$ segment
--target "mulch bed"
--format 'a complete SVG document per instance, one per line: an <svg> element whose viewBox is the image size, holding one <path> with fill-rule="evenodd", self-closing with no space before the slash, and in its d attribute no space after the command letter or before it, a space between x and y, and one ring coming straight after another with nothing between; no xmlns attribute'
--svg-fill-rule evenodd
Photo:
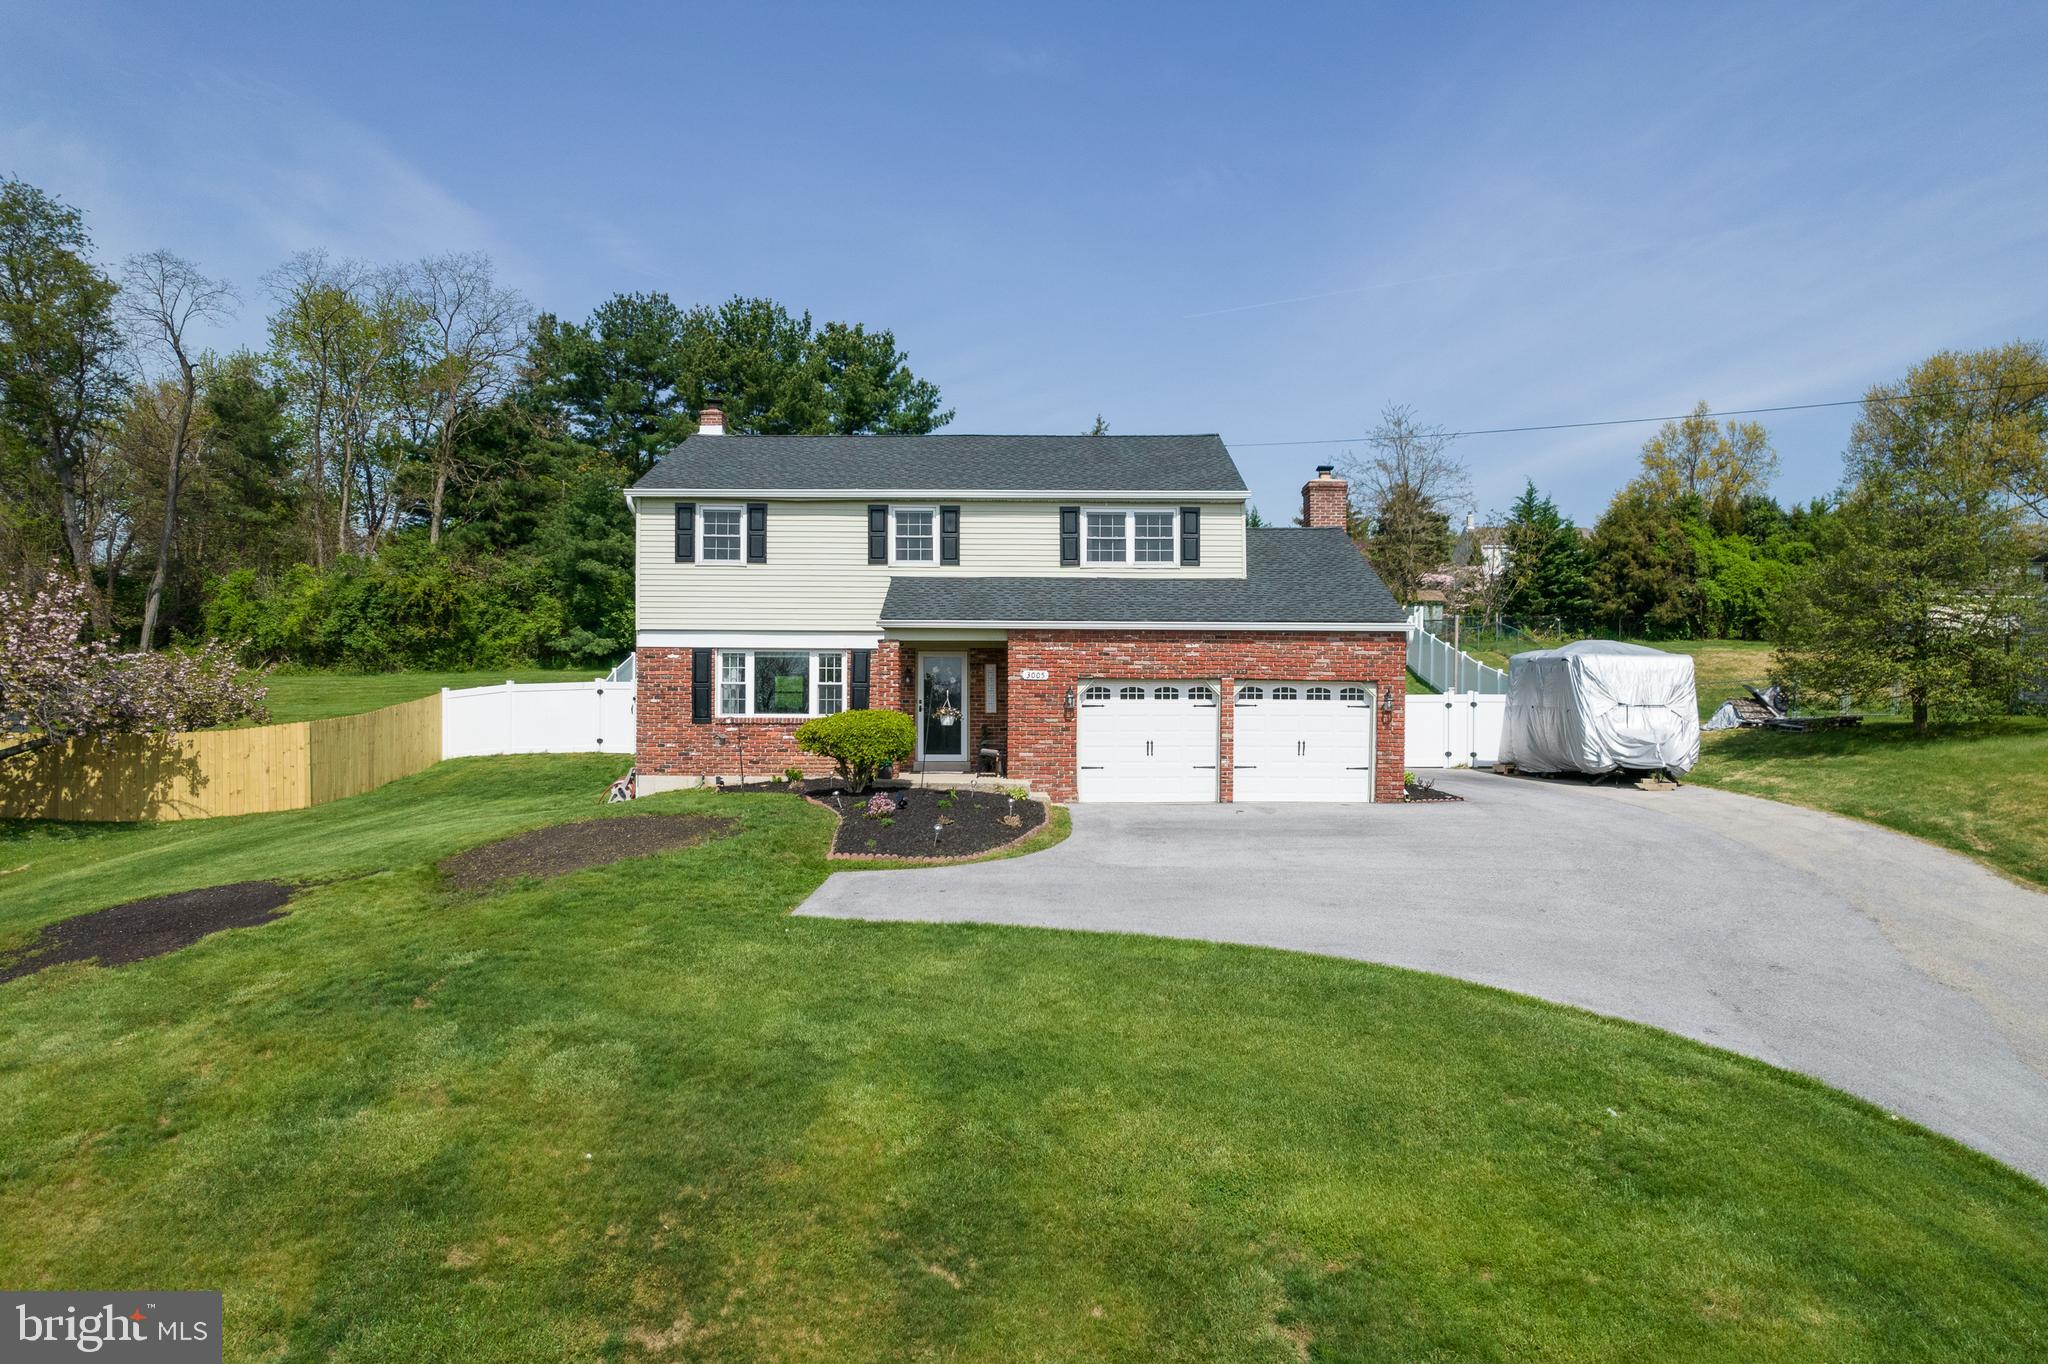
<svg viewBox="0 0 2048 1364"><path fill-rule="evenodd" d="M27 948L0 967L0 983L64 963L92 960L109 967L163 955L189 945L219 930L257 925L279 918L295 887L276 881L252 881L205 888L128 902L45 925Z"/></svg>
<svg viewBox="0 0 2048 1364"><path fill-rule="evenodd" d="M1466 798L1428 784L1410 783L1404 787L1404 799L1406 803L1426 803L1461 802Z"/></svg>
<svg viewBox="0 0 2048 1364"><path fill-rule="evenodd" d="M549 877L682 848L730 835L736 826L733 820L700 815L617 816L546 827L480 846L438 863L441 874L460 889L480 889L516 877Z"/></svg>
<svg viewBox="0 0 2048 1364"><path fill-rule="evenodd" d="M1045 823L1047 809L1035 800L1013 801L1003 794L964 788L905 790L888 793L900 806L895 813L880 817L868 816L866 802L855 796L840 797L841 820L832 845L835 855L863 857L945 859L973 856L995 850L1027 835Z"/></svg>
<svg viewBox="0 0 2048 1364"><path fill-rule="evenodd" d="M724 787L724 791L775 792L801 795L834 811L840 818L831 850L834 857L876 858L900 860L950 860L981 855L1017 841L1045 824L1047 808L1036 800L1013 800L1000 792L966 788L914 788L902 780L877 781L867 794L854 794L835 777L823 777L791 783L768 782ZM871 817L866 812L869 799L876 794L888 795L900 808L887 816Z"/></svg>

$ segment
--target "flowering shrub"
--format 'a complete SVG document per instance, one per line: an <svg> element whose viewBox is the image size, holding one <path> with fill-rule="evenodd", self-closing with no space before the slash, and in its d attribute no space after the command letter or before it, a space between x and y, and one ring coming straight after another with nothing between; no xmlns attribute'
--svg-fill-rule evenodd
<svg viewBox="0 0 2048 1364"><path fill-rule="evenodd" d="M897 803L888 793L877 793L868 800L865 807L865 814L871 818L882 818L893 816L899 808Z"/></svg>
<svg viewBox="0 0 2048 1364"><path fill-rule="evenodd" d="M231 650L213 640L194 652L114 653L104 641L85 639L88 607L85 591L76 581L53 570L26 588L0 588L0 760L81 735L206 728L246 718L268 719L261 704L266 690L244 675Z"/></svg>

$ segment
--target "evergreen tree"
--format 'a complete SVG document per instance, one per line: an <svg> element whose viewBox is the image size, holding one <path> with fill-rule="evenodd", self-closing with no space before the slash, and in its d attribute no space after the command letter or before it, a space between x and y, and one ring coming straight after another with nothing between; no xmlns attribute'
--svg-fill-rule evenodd
<svg viewBox="0 0 2048 1364"><path fill-rule="evenodd" d="M1588 549L1576 527L1530 481L1510 509L1502 534L1507 556L1500 600L1503 613L1520 619L1561 620L1569 629L1586 621L1593 610Z"/></svg>

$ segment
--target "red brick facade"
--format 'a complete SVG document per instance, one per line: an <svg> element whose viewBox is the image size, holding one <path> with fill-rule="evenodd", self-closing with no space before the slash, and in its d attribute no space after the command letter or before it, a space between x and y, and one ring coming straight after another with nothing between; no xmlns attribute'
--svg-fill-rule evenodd
<svg viewBox="0 0 2048 1364"><path fill-rule="evenodd" d="M1405 638L1399 633L1369 634L1040 630L1011 632L1008 645L928 645L881 641L871 657L870 706L914 712L915 688L903 682L919 651L964 652L968 658L966 736L969 764L983 745L1003 751L1009 774L1060 801L1076 798L1076 715L1066 707L1066 694L1087 677L1140 680L1213 679L1220 682L1220 799L1232 799L1233 685L1240 681L1367 681L1398 700L1405 691ZM638 767L649 777L766 776L794 766L817 776L831 771L830 761L797 751L792 734L802 721L767 717L723 718L696 725L691 717L691 649L645 648L638 655ZM1376 717L1376 799L1399 800L1402 794L1405 703ZM997 710L986 710L986 664L996 664ZM1045 680L1022 681L1025 670L1044 670Z"/></svg>
<svg viewBox="0 0 2048 1364"><path fill-rule="evenodd" d="M1011 773L1058 801L1076 798L1076 714L1066 708L1066 693L1087 677L1136 680L1213 679L1220 680L1220 800L1232 800L1234 683L1241 681L1301 680L1364 681L1376 684L1378 696L1405 694L1406 640L1400 633L1361 634L1208 632L1179 634L1160 631L1011 631L1009 645ZM1375 799L1396 802L1403 796L1405 702L1376 717ZM1025 669L1048 672L1046 681L1019 681Z"/></svg>

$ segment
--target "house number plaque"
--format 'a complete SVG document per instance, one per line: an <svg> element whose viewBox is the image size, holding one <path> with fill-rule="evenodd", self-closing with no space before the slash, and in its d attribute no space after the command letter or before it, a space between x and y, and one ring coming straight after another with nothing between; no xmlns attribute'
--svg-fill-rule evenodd
<svg viewBox="0 0 2048 1364"><path fill-rule="evenodd" d="M1030 681L1038 681L1049 680L1049 671L1044 669L1023 669L1020 674L1021 680Z"/></svg>

